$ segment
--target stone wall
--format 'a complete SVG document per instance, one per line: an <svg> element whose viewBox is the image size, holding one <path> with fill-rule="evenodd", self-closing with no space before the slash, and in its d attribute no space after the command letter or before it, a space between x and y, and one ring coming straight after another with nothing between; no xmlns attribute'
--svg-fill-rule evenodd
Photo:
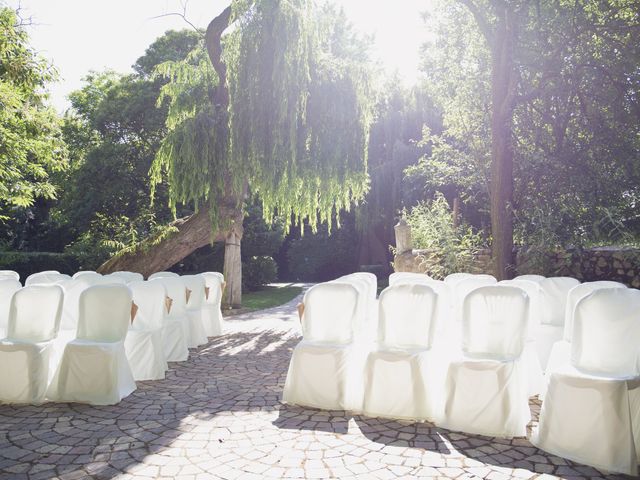
<svg viewBox="0 0 640 480"><path fill-rule="evenodd" d="M571 249L549 252L543 262L544 266L537 269L531 266L535 263L524 253L516 254L516 268L519 274L537 273L547 276L569 276L584 281L611 280L620 282L634 288L640 288L640 248L612 246L587 249ZM437 258L428 251L412 248L410 228L401 221L396 227L397 252L394 258L394 271L399 272L412 272L421 273L430 272L430 262L437 262ZM491 262L491 253L489 249L480 251L475 257L470 273L493 273Z"/></svg>

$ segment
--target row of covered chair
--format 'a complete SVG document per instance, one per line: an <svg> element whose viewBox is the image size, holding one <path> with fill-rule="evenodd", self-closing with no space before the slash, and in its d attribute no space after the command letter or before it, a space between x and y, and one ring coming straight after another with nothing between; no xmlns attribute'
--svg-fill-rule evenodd
<svg viewBox="0 0 640 480"><path fill-rule="evenodd" d="M15 276L0 271L0 329L6 338L0 340L0 360L5 368L0 374L0 402L17 403L40 403L46 399L53 401L73 401L97 404L114 404L133 391L137 380L152 380L164 378L168 361L185 361L189 355L189 349L206 343L208 337L222 334L223 323L220 307L224 282L221 274L214 272L181 276L171 272L157 272L144 281L142 275L132 272L119 272L103 276L95 272L80 272L72 277L51 271L31 275L23 288Z"/></svg>
<svg viewBox="0 0 640 480"><path fill-rule="evenodd" d="M566 278L526 277L500 283L488 276L456 275L440 283L416 274L392 275L390 286L381 293L375 321L363 319L361 274L312 287L305 295L301 342L294 348L283 396L285 402L330 410L343 409L372 416L430 421L449 429L500 437L525 436L530 417L528 400L537 377L531 373L531 343L542 338L556 338L546 376L549 391L544 398L539 425L531 439L536 445L557 455L608 470L636 474L640 448L640 291L612 283L582 283ZM367 341L371 336L361 331L360 325L376 325L376 343ZM457 321L461 321L454 334L438 334Z"/></svg>

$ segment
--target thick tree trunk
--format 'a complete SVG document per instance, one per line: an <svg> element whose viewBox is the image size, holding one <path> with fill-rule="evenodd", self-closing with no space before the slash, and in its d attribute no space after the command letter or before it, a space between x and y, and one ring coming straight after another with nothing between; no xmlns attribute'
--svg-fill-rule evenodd
<svg viewBox="0 0 640 480"><path fill-rule="evenodd" d="M147 239L139 244L135 251L119 254L111 258L97 270L104 274L122 270L138 272L146 276L158 271L165 270L178 262L196 250L214 241L222 241L225 237L224 232L215 232L212 236L212 228L207 210L202 210L197 213L185 218L174 221L171 226L177 228L177 232L168 233L162 240Z"/></svg>
<svg viewBox="0 0 640 480"><path fill-rule="evenodd" d="M513 253L513 152L512 141L513 115L516 83L513 53L514 44L516 39L514 13L506 8L499 11L492 49L492 156L490 192L492 235L492 252L494 273L499 280L511 278L514 270Z"/></svg>

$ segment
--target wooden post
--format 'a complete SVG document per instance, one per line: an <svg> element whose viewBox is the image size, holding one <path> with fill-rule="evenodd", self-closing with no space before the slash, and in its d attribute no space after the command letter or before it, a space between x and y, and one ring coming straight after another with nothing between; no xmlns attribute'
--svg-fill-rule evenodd
<svg viewBox="0 0 640 480"><path fill-rule="evenodd" d="M240 308L242 301L242 274L241 251L241 237L234 229L225 240L224 269L224 275L227 285L223 297L225 306L233 308Z"/></svg>
<svg viewBox="0 0 640 480"><path fill-rule="evenodd" d="M453 224L455 230L459 227L459 216L460 204L459 197L455 196L453 200Z"/></svg>

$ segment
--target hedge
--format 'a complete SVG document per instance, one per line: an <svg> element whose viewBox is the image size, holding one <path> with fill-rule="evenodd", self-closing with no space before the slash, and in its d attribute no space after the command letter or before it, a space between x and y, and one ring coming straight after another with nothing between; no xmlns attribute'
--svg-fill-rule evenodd
<svg viewBox="0 0 640 480"><path fill-rule="evenodd" d="M0 270L13 270L19 273L22 282L30 275L34 273L46 270L54 270L71 275L79 270L79 261L74 255L66 253L38 252L0 252Z"/></svg>

